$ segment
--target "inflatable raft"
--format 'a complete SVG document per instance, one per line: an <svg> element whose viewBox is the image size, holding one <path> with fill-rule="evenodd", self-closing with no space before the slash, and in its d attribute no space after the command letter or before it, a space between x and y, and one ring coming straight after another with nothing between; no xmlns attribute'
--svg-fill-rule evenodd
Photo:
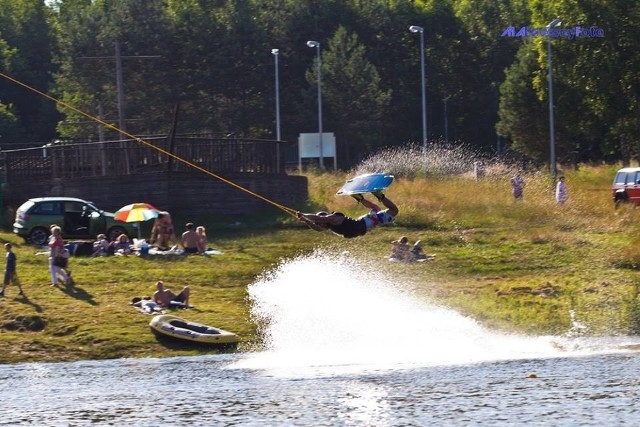
<svg viewBox="0 0 640 427"><path fill-rule="evenodd" d="M153 317L149 325L153 333L159 338L165 338L186 343L208 346L235 347L239 341L238 335L234 333L210 326L193 322L171 315L158 315Z"/></svg>

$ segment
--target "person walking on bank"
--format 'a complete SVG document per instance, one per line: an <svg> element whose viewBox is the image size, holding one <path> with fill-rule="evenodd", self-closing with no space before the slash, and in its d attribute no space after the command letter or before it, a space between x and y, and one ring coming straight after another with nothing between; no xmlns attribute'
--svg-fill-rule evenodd
<svg viewBox="0 0 640 427"><path fill-rule="evenodd" d="M519 170L511 179L510 181L512 189L512 193L515 200L522 200L523 196L523 191L525 184L524 180L521 175Z"/></svg>
<svg viewBox="0 0 640 427"><path fill-rule="evenodd" d="M564 181L565 177L564 176L560 176L558 182L556 186L556 190L555 195L557 203L562 205L563 204L567 201L568 197L568 189Z"/></svg>
<svg viewBox="0 0 640 427"><path fill-rule="evenodd" d="M15 253L12 252L12 247L11 243L6 243L4 246L7 253L3 285L2 290L0 290L0 297L3 297L4 295L5 288L11 283L18 286L19 291L19 295L24 295L23 291L19 282L16 271L17 259Z"/></svg>
<svg viewBox="0 0 640 427"><path fill-rule="evenodd" d="M68 273L66 269L68 260L65 254L64 241L62 238L61 228L58 226L53 226L51 229L51 234L48 245L50 249L49 263L52 285L54 287L58 285L58 276L60 276L66 285L71 285L71 280L70 273Z"/></svg>

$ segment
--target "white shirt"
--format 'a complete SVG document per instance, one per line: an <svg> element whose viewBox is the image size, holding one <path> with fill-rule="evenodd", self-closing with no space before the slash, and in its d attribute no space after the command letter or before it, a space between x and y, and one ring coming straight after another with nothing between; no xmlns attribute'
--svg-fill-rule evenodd
<svg viewBox="0 0 640 427"><path fill-rule="evenodd" d="M373 228L378 225L383 225L388 224L394 221L394 217L388 213L388 210L379 211L371 210L370 212L357 219L360 220L364 220L367 230L371 230Z"/></svg>

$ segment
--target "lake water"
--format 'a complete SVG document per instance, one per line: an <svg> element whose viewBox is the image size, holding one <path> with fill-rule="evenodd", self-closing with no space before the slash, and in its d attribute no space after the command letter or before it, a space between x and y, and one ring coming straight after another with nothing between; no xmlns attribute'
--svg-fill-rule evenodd
<svg viewBox="0 0 640 427"><path fill-rule="evenodd" d="M0 366L0 425L68 426L91 425L185 426L190 425L231 426L481 426L485 425L596 426L640 425L640 338L634 337L581 338L577 337L525 337L505 335L486 330L471 319L424 301L406 286L398 286L347 258L332 258L318 254L286 261L249 286L253 317L263 327L264 351L159 359L127 359L65 363L36 363Z"/></svg>

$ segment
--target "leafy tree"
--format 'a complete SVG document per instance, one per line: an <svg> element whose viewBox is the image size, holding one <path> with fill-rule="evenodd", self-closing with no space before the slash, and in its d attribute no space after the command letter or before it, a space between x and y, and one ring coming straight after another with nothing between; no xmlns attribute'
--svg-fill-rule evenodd
<svg viewBox="0 0 640 427"><path fill-rule="evenodd" d="M640 84L637 71L640 64L640 57L633 45L639 36L640 6L637 2L622 0L613 1L591 0L577 2L573 0L561 0L551 3L540 0L531 0L528 5L531 12L531 25L535 28L544 28L554 17L559 17L565 30L587 29L593 26L612 32L616 36L561 38L535 38L530 48L536 52L536 65L531 62L530 54L526 54L526 73L523 68L523 56L519 55L521 66L515 65L508 69L507 82L503 88L498 131L513 138L515 148L540 160L546 157L546 153L537 148L536 138L548 139L539 123L549 112L543 108L548 101L548 42L552 45L553 58L554 112L556 128L556 153L560 163L574 163L597 160L636 157L640 151L637 128ZM538 105L520 105L522 112L529 111L535 125L509 117L516 98L525 99ZM525 79L526 83L517 83L518 78ZM530 97L532 89L536 95L535 99Z"/></svg>
<svg viewBox="0 0 640 427"><path fill-rule="evenodd" d="M344 27L340 26L328 43L328 47L324 51L322 66L323 93L327 112L336 134L340 156L338 157L342 167L352 166L353 149L357 148L358 152L375 147L382 129L382 120L390 99L390 91L380 89L380 78L375 67L366 58L366 48L358 42L357 34L349 35ZM307 79L311 85L315 85L317 80L317 63L307 73Z"/></svg>
<svg viewBox="0 0 640 427"><path fill-rule="evenodd" d="M56 75L56 91L64 102L95 116L101 113L105 121L118 124L118 96L116 72L116 42L120 48L122 63L125 122L126 129L137 134L156 132L160 129L167 130L172 109L168 107L166 100L171 98L171 92L166 83L172 81L168 53L172 50L165 12L160 3L141 0L121 0L113 1L99 0L91 2L61 0L57 25L58 33L60 73ZM74 112L61 108L68 118L59 124L58 129L61 135L95 139L99 129L95 123Z"/></svg>
<svg viewBox="0 0 640 427"><path fill-rule="evenodd" d="M524 43L519 50L515 62L507 71L505 80L500 87L501 96L499 110L499 121L496 126L499 135L510 138L512 142L512 149L540 161L548 158L549 150L545 117L546 110L540 101L533 86L532 75L538 70L537 55L530 43Z"/></svg>
<svg viewBox="0 0 640 427"><path fill-rule="evenodd" d="M465 99L470 93L474 93L474 109L473 115L481 125L478 130L491 138L482 138L485 147L490 146L495 140L496 134L493 128L498 121L499 87L505 78L504 73L506 68L512 65L522 40L505 37L501 37L502 31L511 26L518 27L530 22L530 13L525 0L457 0L452 2L456 17L462 22L464 33L470 40L465 49L464 61L457 62L470 64L473 68L473 72L466 75L473 83L470 88L457 96ZM468 124L464 128L473 127ZM456 68L461 65L456 63Z"/></svg>
<svg viewBox="0 0 640 427"><path fill-rule="evenodd" d="M47 92L51 73L54 69L51 59L54 44L49 29L49 10L41 0L0 0L0 36L3 41L0 46L1 67L3 72L38 90ZM12 104L12 112L20 123L20 127L28 130L28 138L32 141L41 141L51 139L55 134L52 124L56 121L55 109L52 103L33 92L4 79L0 84L0 93L2 93L2 103L6 105ZM2 145L7 149L7 144Z"/></svg>
<svg viewBox="0 0 640 427"><path fill-rule="evenodd" d="M14 147L18 145L17 143L24 140L25 134L17 118L13 112L12 107L0 103L0 147L5 149Z"/></svg>
<svg viewBox="0 0 640 427"><path fill-rule="evenodd" d="M349 167L369 150L421 139L421 95L419 37L407 31L410 24L424 27L429 138L436 139L445 134L444 97L447 101L450 140L460 140L476 148L491 148L497 132L511 138L514 148L541 161L548 159L547 61L546 38L528 39L499 37L508 25L542 27L557 15L566 25L599 26L617 34L603 39L553 40L557 156L562 163L637 156L640 151L637 128L640 56L633 48L640 26L639 3L626 0L558 0L550 3L543 0L367 0L232 0L228 1L168 0L161 2L138 0L57 0L51 10L36 5L36 0L0 1L0 38L5 41L0 57L6 70L25 70L24 61L35 58L35 44L25 38L24 22L42 22L40 40L54 28L57 43L39 43L56 59L37 87L45 89L54 70L56 95L83 110L97 115L100 107L108 120L117 123L117 104L114 61L114 43L119 41L122 52L125 100L128 130L134 133L166 133L175 103L180 103L179 131L235 132L239 135L268 138L275 136L274 48L279 49L280 102L283 140L295 141L299 133L316 129L315 52L304 45L310 39L322 44L324 129L337 132L341 167ZM37 106L12 85L0 81L3 104L11 104L19 125L28 124L26 110ZM57 126L62 135L96 138L97 125L65 110L66 119ZM132 57L153 55L162 58L137 60Z"/></svg>

